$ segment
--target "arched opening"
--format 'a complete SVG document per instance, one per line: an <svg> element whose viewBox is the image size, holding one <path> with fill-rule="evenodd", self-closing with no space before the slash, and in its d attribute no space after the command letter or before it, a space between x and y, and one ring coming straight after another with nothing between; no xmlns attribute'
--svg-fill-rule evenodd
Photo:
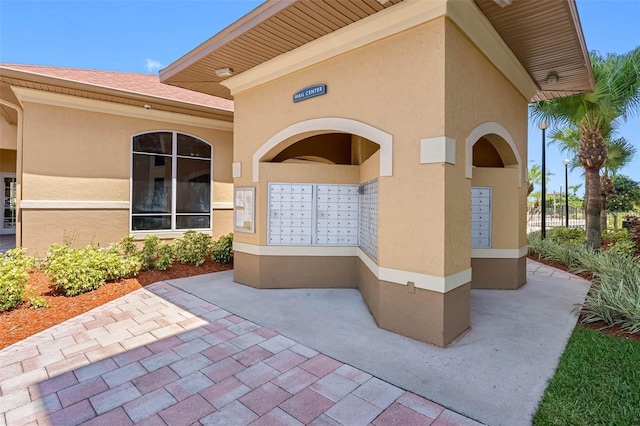
<svg viewBox="0 0 640 426"><path fill-rule="evenodd" d="M504 167L504 163L498 151L488 140L483 137L473 145L473 156L472 163L474 167Z"/></svg>
<svg viewBox="0 0 640 426"><path fill-rule="evenodd" d="M497 123L484 123L476 128L467 139L467 177L471 178L471 240L472 288L512 289L519 288L524 282L524 265L520 246L521 217L522 185L521 164L520 157L515 144L509 133Z"/></svg>
<svg viewBox="0 0 640 426"><path fill-rule="evenodd" d="M277 156L281 162L298 157L315 158L321 158L334 164L361 164L379 150L379 176L391 176L393 164L393 139L392 135L365 123L351 119L332 117L312 119L296 123L278 132L263 144L254 154L252 158L252 182L259 182L259 163L276 161ZM320 140L332 139L331 143L340 148L329 155ZM340 157L338 161L334 161L335 157Z"/></svg>
<svg viewBox="0 0 640 426"><path fill-rule="evenodd" d="M485 122L474 129L466 139L466 177L471 179L473 175L473 167L501 167L492 165L498 163L498 156L503 168L517 168L518 182L519 188L523 181L521 157L517 149L515 142L507 130L499 124L494 122Z"/></svg>
<svg viewBox="0 0 640 426"><path fill-rule="evenodd" d="M288 146L284 142L276 148L286 146L269 161L271 162L335 164L338 165L360 165L380 149L379 145L369 140L355 135L344 133L327 133L308 137L298 141Z"/></svg>

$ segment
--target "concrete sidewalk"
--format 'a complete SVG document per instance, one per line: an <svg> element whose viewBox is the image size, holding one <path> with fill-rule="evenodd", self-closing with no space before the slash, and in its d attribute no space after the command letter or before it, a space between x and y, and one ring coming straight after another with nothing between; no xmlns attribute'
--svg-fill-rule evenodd
<svg viewBox="0 0 640 426"><path fill-rule="evenodd" d="M395 334L378 328L357 290L340 289L259 290L233 283L233 271L223 273L171 281L172 285L278 332L311 348L476 420L493 425L529 425L550 377L554 374L560 356L577 321L577 315L573 313L575 305L583 301L590 283L578 277L533 261L528 261L527 284L517 291L472 290L471 329L450 347L444 349Z"/></svg>
<svg viewBox="0 0 640 426"><path fill-rule="evenodd" d="M581 301L589 286L581 278L529 261L528 285L517 291L472 291L472 329L451 347L443 349L378 329L356 290L257 290L234 283L230 271L153 284L35 335L0 351L0 425L97 425L156 424L161 425L224 424L405 425L478 425L473 419L493 425L528 424L577 318L571 314L574 303Z"/></svg>

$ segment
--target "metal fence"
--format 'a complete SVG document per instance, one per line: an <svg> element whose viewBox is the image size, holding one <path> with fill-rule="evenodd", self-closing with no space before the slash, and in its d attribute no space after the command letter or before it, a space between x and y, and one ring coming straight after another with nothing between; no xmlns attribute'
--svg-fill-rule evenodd
<svg viewBox="0 0 640 426"><path fill-rule="evenodd" d="M552 206L547 206L546 213L546 225L547 229L558 227L566 227L565 207L560 205ZM540 207L529 206L527 213L527 233L537 231L541 229L541 225L542 213ZM569 210L569 228L585 228L585 217L584 210L570 207Z"/></svg>

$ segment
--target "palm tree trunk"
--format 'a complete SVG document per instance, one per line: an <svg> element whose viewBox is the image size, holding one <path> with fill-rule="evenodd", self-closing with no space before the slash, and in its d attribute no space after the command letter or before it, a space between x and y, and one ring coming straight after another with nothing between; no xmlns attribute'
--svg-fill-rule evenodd
<svg viewBox="0 0 640 426"><path fill-rule="evenodd" d="M607 215L608 211L606 209L607 199L606 195L601 195L601 200L600 221L600 226L601 232L605 231L607 228Z"/></svg>
<svg viewBox="0 0 640 426"><path fill-rule="evenodd" d="M587 187L586 220L586 240L587 246L596 249L601 249L601 231L600 222L601 198L601 190L599 170L595 168L587 168L585 171Z"/></svg>

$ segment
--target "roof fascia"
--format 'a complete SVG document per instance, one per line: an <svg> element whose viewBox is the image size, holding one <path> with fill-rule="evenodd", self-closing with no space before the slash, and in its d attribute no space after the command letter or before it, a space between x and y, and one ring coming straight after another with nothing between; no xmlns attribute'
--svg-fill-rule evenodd
<svg viewBox="0 0 640 426"><path fill-rule="evenodd" d="M227 27L214 36L163 69L159 73L161 83L177 74L233 40L286 8L298 0L269 0Z"/></svg>
<svg viewBox="0 0 640 426"><path fill-rule="evenodd" d="M539 92L540 88L509 47L496 31L488 19L472 1L450 0L447 3L447 15L471 40L478 48L500 71L528 101Z"/></svg>
<svg viewBox="0 0 640 426"><path fill-rule="evenodd" d="M592 67L590 55L586 45L578 12L575 0L568 0L568 4L574 26L576 29L577 35L583 55L585 58L588 66L587 67L588 77L590 85L591 90L593 90L595 86L595 80Z"/></svg>
<svg viewBox="0 0 640 426"><path fill-rule="evenodd" d="M233 122L230 122L208 118L152 109L146 109L141 107L114 103L110 102L79 97L65 94L61 94L34 89L15 86L10 86L24 109L24 102L29 102L60 107L77 109L99 113L103 113L149 120L161 121L169 123L194 126L226 131L233 131Z"/></svg>

